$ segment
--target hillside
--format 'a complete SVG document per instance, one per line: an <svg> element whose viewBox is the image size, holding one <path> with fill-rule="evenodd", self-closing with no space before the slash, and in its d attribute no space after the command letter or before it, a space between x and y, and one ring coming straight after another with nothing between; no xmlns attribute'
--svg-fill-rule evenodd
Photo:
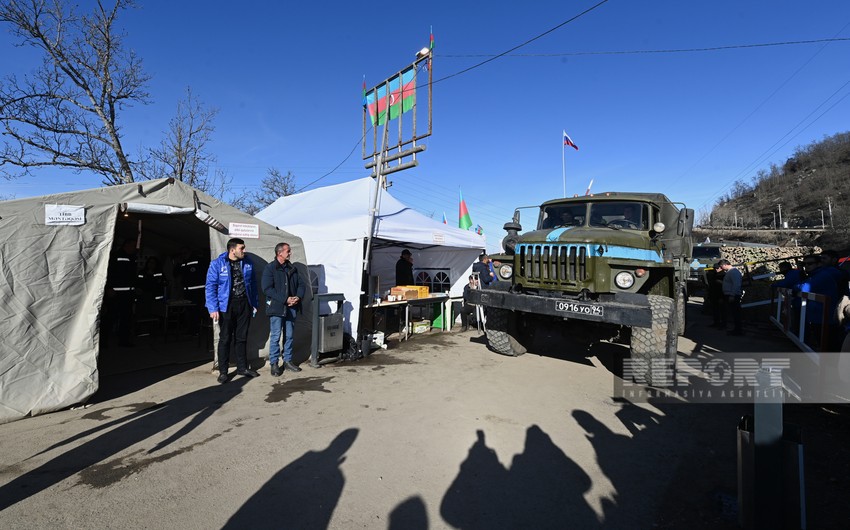
<svg viewBox="0 0 850 530"><path fill-rule="evenodd" d="M748 240L780 244L809 244L813 242L824 248L848 249L850 245L850 133L845 131L799 149L781 166L771 165L769 169L759 171L751 183L737 181L731 190L714 205L709 216L699 220L701 225L746 229L778 227L780 221L788 228L820 227L822 222L832 229L824 233L801 234L792 238L781 234L755 236L751 234Z"/></svg>

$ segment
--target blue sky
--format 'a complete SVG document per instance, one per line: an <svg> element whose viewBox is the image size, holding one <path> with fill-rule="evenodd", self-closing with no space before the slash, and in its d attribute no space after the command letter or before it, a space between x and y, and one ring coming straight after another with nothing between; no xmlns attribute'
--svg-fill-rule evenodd
<svg viewBox="0 0 850 530"><path fill-rule="evenodd" d="M417 10L395 4L242 1L238 4L220 1L149 2L122 14L119 23L153 79L149 86L153 103L132 108L120 117L128 151L158 143L188 85L206 105L220 108L211 150L238 190L258 185L268 166L295 173L298 188L309 184L343 162L339 169L312 187L347 181L367 175L359 145L362 134L362 78L370 87L411 62L417 50L428 44L430 26L435 38L433 133L417 168L393 174L391 194L427 215L457 223L458 192L461 188L474 223L483 225L491 251L504 234L501 228L515 208L562 196L562 130L566 130L581 150L564 152L567 194L583 193L592 178L594 191L659 191L696 209L707 208L738 179L750 180L758 170L783 162L796 148L850 128L850 41L675 53L585 54L581 53L688 49L850 37L850 2L833 0L804 3L779 0L693 2L612 0L516 51L460 75L440 80L536 37L597 4L593 1L482 2L428 2ZM20 197L99 186L100 178L54 169L31 178L0 182L0 195ZM34 51L12 47L13 38L4 30L0 35L0 74L24 73L38 65Z"/></svg>

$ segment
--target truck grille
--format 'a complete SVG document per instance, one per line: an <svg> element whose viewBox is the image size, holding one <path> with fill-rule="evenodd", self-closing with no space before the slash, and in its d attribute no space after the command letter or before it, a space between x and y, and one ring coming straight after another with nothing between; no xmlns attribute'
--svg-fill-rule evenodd
<svg viewBox="0 0 850 530"><path fill-rule="evenodd" d="M519 257L519 271L518 275L532 281L545 282L573 282L586 280L588 275L587 266L587 247L583 245L535 244L524 244L516 246L516 251Z"/></svg>

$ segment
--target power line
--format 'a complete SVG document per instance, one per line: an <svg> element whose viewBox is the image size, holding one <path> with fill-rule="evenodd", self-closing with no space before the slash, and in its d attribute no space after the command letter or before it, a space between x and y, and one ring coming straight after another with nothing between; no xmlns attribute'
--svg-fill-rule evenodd
<svg viewBox="0 0 850 530"><path fill-rule="evenodd" d="M506 53L497 55L481 54L453 54L449 55L441 54L440 58L459 58L490 57L494 58L503 56L518 57L557 57L580 56L611 55L661 54L721 51L726 50L797 45L849 41L850 38L826 38L822 39L747 44L694 48L648 50L595 51L536 54L510 54Z"/></svg>
<svg viewBox="0 0 850 530"><path fill-rule="evenodd" d="M744 174L751 170L752 167L767 160L822 117L833 108L850 95L850 90L846 93L821 113L814 119L783 143L777 147L777 144L790 135L793 131L799 127L830 100L834 97L842 90L850 84L850 80L848 80L790 129L772 145L741 171L719 191L701 204L700 207L704 206L710 201L719 197L722 193L728 189Z"/></svg>
<svg viewBox="0 0 850 530"><path fill-rule="evenodd" d="M457 72L434 81L433 84L447 80L465 73L482 66L499 58L506 56L512 52L523 47L564 26L578 19L605 4L609 0L602 0L602 1L569 19L522 43L506 51L490 57L487 59Z"/></svg>
<svg viewBox="0 0 850 530"><path fill-rule="evenodd" d="M523 47L564 26L580 18L608 2L608 0L603 0L598 3L565 21L506 51L491 57L467 68L434 81L432 81L432 85L463 74L484 65ZM332 170L299 189L296 193L300 192L335 172L353 153L359 143L365 138L365 133L357 143L347 157ZM371 126L366 132L367 135L372 130Z"/></svg>
<svg viewBox="0 0 850 530"><path fill-rule="evenodd" d="M826 44L813 54L788 77L780 84L763 100L748 114L731 129L698 159L668 185L666 189L669 189L687 175L723 143L748 120L769 101L819 55L826 47ZM836 34L840 34L848 25L844 25ZM821 39L825 41L830 41L836 39ZM843 40L850 40L850 39L840 39Z"/></svg>

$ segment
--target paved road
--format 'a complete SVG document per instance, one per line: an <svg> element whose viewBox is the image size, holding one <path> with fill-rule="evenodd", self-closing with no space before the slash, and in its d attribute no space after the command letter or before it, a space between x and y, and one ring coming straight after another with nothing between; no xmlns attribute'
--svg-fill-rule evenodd
<svg viewBox="0 0 850 530"><path fill-rule="evenodd" d="M587 353L572 341L551 342L545 351L510 359L489 352L476 332L424 335L358 362L337 364L272 379L265 366L256 380L238 378L218 386L207 365L166 367L109 378L90 406L41 416L0 426L0 528L406 528L718 528L735 526L735 426L746 405L677 405L623 402L612 399L615 365L625 348L618 345L597 346ZM725 334L707 329L695 303L688 337L679 343L683 355L733 348ZM783 342L757 335L744 338L749 349L767 351Z"/></svg>

